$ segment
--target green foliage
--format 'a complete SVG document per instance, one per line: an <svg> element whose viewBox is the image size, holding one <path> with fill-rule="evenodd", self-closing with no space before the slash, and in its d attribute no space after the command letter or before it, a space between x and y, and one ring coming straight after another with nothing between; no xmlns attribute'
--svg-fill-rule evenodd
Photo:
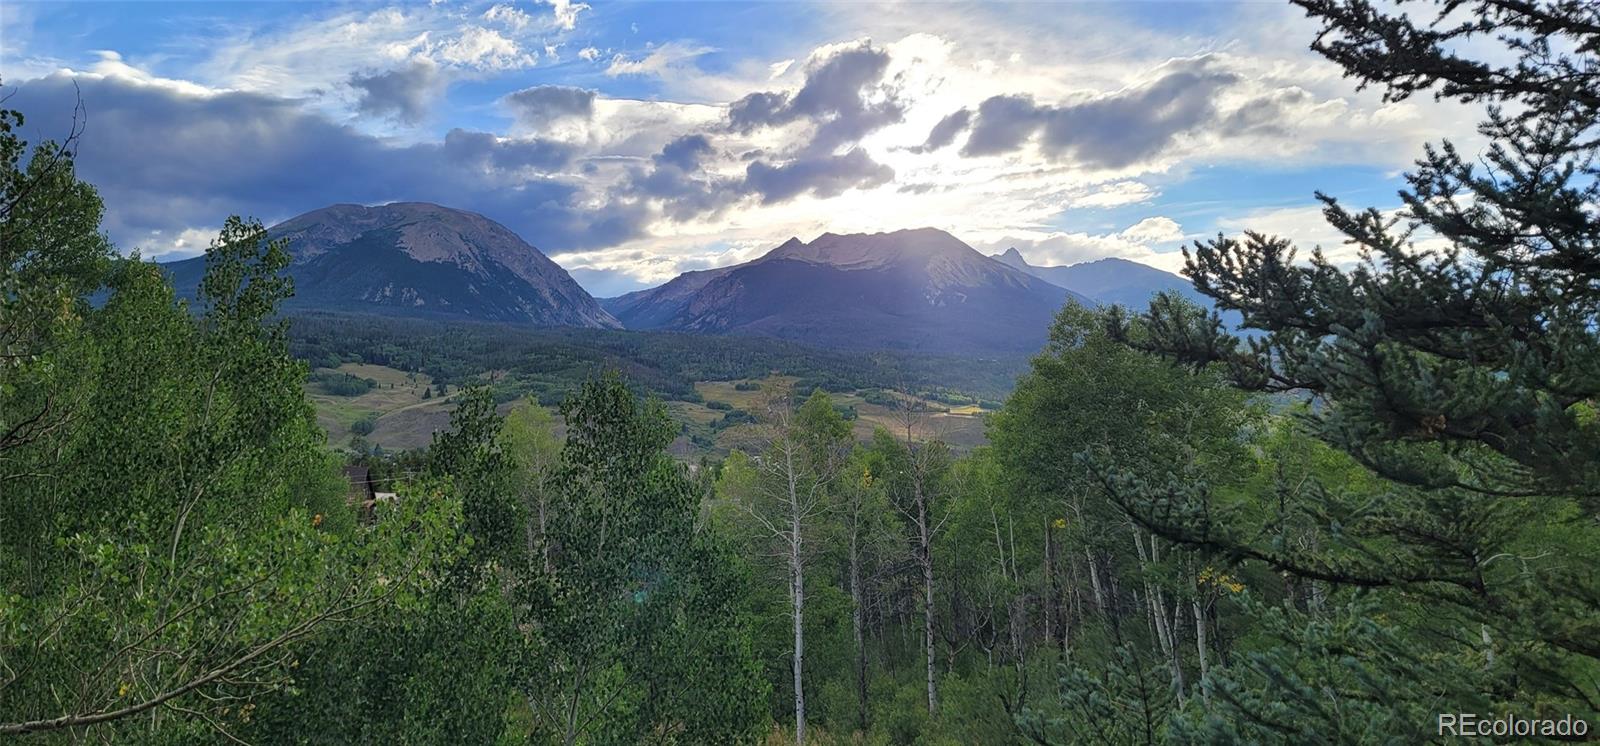
<svg viewBox="0 0 1600 746"><path fill-rule="evenodd" d="M460 491L467 533L473 537L472 553L474 562L488 561L515 562L523 560L526 551L523 537L524 507L512 488L514 460L503 450L499 438L503 419L497 412L489 390L483 386L463 389L457 398L457 407L452 411L450 429L436 434L428 453L428 472L440 478L449 477Z"/></svg>
<svg viewBox="0 0 1600 746"><path fill-rule="evenodd" d="M1164 664L1149 659L1148 652L1131 645L1120 645L1110 649L1101 664L1092 666L1061 664L1056 691L1057 700L1045 712L1025 708L1017 719L1018 725L1034 742L1045 744L1120 744L1165 742L1167 738L1167 721L1175 705Z"/></svg>
<svg viewBox="0 0 1600 746"><path fill-rule="evenodd" d="M1400 618L1395 630L1352 630L1397 654L1422 639L1441 667L1428 675L1476 683L1479 700L1510 710L1536 703L1548 713L1595 713L1600 697L1600 584L1588 568L1600 561L1600 528L1593 520L1600 477L1600 433L1589 416L1600 393L1600 273L1592 260L1600 226L1592 164L1600 145L1594 134L1600 98L1592 7L1473 3L1472 21L1457 25L1447 11L1428 24L1360 2L1301 1L1324 28L1313 47L1395 101L1429 88L1448 98L1493 104L1478 131L1489 144L1481 157L1463 154L1449 143L1429 147L1407 180L1405 215L1393 220L1374 210L1354 212L1324 195L1327 221L1363 252L1360 264L1342 269L1317 251L1303 264L1287 240L1250 233L1195 245L1185 269L1198 289L1263 333L1245 341L1224 331L1217 320L1160 298L1137 324L1110 326L1131 344L1225 374L1242 389L1313 394L1317 406L1298 413L1303 432L1344 453L1359 469L1300 468L1280 442L1271 444L1271 495L1242 500L1226 482L1173 482L1120 474L1113 488L1141 519L1172 539L1232 557L1259 560L1286 575L1299 602L1317 609L1322 587L1384 589L1386 606ZM1395 660L1346 685L1335 670L1298 671L1325 691L1320 707L1338 712L1376 697L1403 720L1408 701L1393 694L1419 674ZM1307 712L1285 712L1258 695L1242 713L1304 722ZM1493 28L1490 55L1461 55L1455 42ZM1481 654L1496 661L1488 680L1480 677L1470 659ZM1325 733L1362 741L1345 718ZM1319 617L1301 632L1336 638ZM1275 686L1272 671L1262 671L1254 685ZM1420 614L1407 598L1426 599L1430 613ZM1381 477L1346 478L1353 469Z"/></svg>
<svg viewBox="0 0 1600 746"><path fill-rule="evenodd" d="M364 436L369 435L376 429L377 423L377 417L376 413L369 413L351 424L350 431L357 436Z"/></svg>
<svg viewBox="0 0 1600 746"><path fill-rule="evenodd" d="M0 675L0 734L39 732L107 740L198 740L243 725L260 697L292 680L295 657L310 639L362 610L406 607L428 590L427 570L452 560L459 548L450 539L460 512L449 496L409 505L368 530L357 530L343 500L343 487L299 387L306 370L288 354L282 325L271 320L290 286L277 275L288 258L258 224L230 217L208 255L198 318L177 302L158 268L136 260L115 260L98 228L101 208L93 189L73 177L70 149L47 145L34 150L24 171L16 168L24 149L11 128L21 117L0 112L0 253L0 300L7 347L0 360ZM96 308L87 297L98 290L105 301Z"/></svg>
<svg viewBox="0 0 1600 746"><path fill-rule="evenodd" d="M311 376L311 381L326 393L338 396L358 396L374 389L378 385L374 379L357 377L352 374L329 370L315 372Z"/></svg>
<svg viewBox="0 0 1600 746"><path fill-rule="evenodd" d="M751 655L749 635L737 606L745 583L727 549L711 534L695 530L698 493L684 469L663 452L675 433L659 403L641 402L615 377L589 383L561 409L569 432L553 475L546 539L552 548L549 571L531 570L527 592L532 613L539 619L539 643L531 646L518 685L532 705L539 740L577 737L600 742L635 741L662 728L681 729L679 737L688 742L727 742L753 737L764 692Z"/></svg>
<svg viewBox="0 0 1600 746"><path fill-rule="evenodd" d="M1237 743L1240 739L1261 744L1413 742L1429 741L1439 736L1437 716L1441 712L1516 712L1526 718L1531 715L1524 707L1507 707L1488 694L1494 671L1479 654L1463 647L1464 660L1442 653L1422 635L1402 630L1400 622L1408 605L1403 599L1366 596L1313 615L1295 609L1251 603L1249 612L1262 642L1225 673L1209 680L1211 708L1190 710L1174 722L1174 743ZM1408 619L1403 624L1415 628L1417 619Z"/></svg>

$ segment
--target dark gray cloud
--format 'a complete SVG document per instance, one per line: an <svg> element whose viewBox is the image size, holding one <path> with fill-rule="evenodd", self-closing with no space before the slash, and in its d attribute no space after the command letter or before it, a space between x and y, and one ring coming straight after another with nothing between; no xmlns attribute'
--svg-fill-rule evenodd
<svg viewBox="0 0 1600 746"><path fill-rule="evenodd" d="M1256 134L1285 135L1289 132L1285 122L1291 110L1311 103L1312 96L1302 88L1288 88L1255 98L1228 115L1219 124L1219 132L1225 136L1242 136Z"/></svg>
<svg viewBox="0 0 1600 746"><path fill-rule="evenodd" d="M703 134L694 134L679 137L668 143L653 159L657 164L669 164L685 171L693 171L699 168L702 159L713 151L709 138Z"/></svg>
<svg viewBox="0 0 1600 746"><path fill-rule="evenodd" d="M960 117L964 110L948 116L935 127L922 149L933 150L949 145L962 130L970 131L960 153L966 156L986 156L1015 151L1037 136L1040 149L1047 157L1096 167L1115 168L1131 165L1160 155L1183 135L1219 126L1223 119L1215 102L1221 93L1241 82L1237 74L1217 69L1211 58L1202 57L1170 63L1162 76L1145 86L1091 99L1054 106L1041 104L1024 95L999 95L983 101L971 118Z"/></svg>
<svg viewBox="0 0 1600 746"><path fill-rule="evenodd" d="M502 100L511 110L518 122L530 128L541 129L554 122L566 119L589 120L593 114L596 91L557 85L542 85L520 90L507 95Z"/></svg>
<svg viewBox="0 0 1600 746"><path fill-rule="evenodd" d="M744 180L724 191L741 197L756 196L763 205L782 202L807 193L828 197L852 188L869 188L891 181L895 172L856 148L839 155L838 150L856 144L865 135L903 119L904 108L885 78L890 61L890 54L867 43L839 51L811 65L800 89L795 92L754 92L730 104L727 129L743 134L805 121L813 125L806 142L778 154L755 150L742 155L741 160L748 161Z"/></svg>
<svg viewBox="0 0 1600 746"><path fill-rule="evenodd" d="M888 182L894 178L894 169L874 161L861 150L853 150L841 155L830 155L799 158L780 165L771 165L760 160L747 166L745 187L752 193L759 195L762 204L778 203L808 193L821 197L835 196L851 188L871 188Z"/></svg>
<svg viewBox="0 0 1600 746"><path fill-rule="evenodd" d="M702 169L702 162L715 153L710 140L704 133L680 136L667 144L650 160L651 168L632 168L614 192L619 197L652 201L659 205L664 216L680 221L703 215L716 214L745 196L736 179L705 173Z"/></svg>
<svg viewBox="0 0 1600 746"><path fill-rule="evenodd" d="M840 147L855 143L868 133L902 120L904 107L883 82L891 58L886 51L864 44L835 53L810 69L800 90L792 94L780 92L760 92L747 95L730 105L728 123L733 131L744 133L805 120L816 124L809 143L801 149L808 156L830 155Z"/></svg>
<svg viewBox="0 0 1600 746"><path fill-rule="evenodd" d="M729 123L734 130L746 134L760 128L785 124L795 120L799 115L789 106L789 94L780 92L756 92L730 103L729 114Z"/></svg>
<svg viewBox="0 0 1600 746"><path fill-rule="evenodd" d="M1005 95L992 97L980 103L971 132L961 154L968 156L980 156L998 154L1018 149L1033 135L1044 121L1047 110L1036 105L1031 97Z"/></svg>
<svg viewBox="0 0 1600 746"><path fill-rule="evenodd" d="M431 62L419 60L397 69L368 75L352 75L349 84L362 93L357 108L365 114L390 117L406 123L416 123L426 116L433 103L446 88L447 81L443 73Z"/></svg>
<svg viewBox="0 0 1600 746"><path fill-rule="evenodd" d="M874 161L861 150L853 150L841 155L803 155L776 163L760 160L749 161L743 179L704 172L701 162L715 152L708 138L701 133L676 138L652 157L650 169L633 168L614 193L618 197L655 203L666 218L679 221L706 215L715 215L735 204L754 196L762 204L778 203L809 193L828 198L852 188L870 188L893 180L894 170Z"/></svg>
<svg viewBox="0 0 1600 746"><path fill-rule="evenodd" d="M501 140L485 133L455 130L440 142L398 146L303 110L297 102L249 93L228 93L200 98L121 79L78 78L88 117L77 160L80 176L98 187L107 205L106 230L125 248L154 231L218 225L231 213L276 221L337 202L429 201L479 212L503 223L545 251L606 247L642 235L652 215L639 204L584 205L579 182L541 172L568 164L574 155L565 145L538 140ZM48 135L69 120L76 96L72 78L60 74L20 83L8 105L25 112L29 125Z"/></svg>
<svg viewBox="0 0 1600 746"><path fill-rule="evenodd" d="M571 165L576 155L576 147L567 143L537 138L524 140L499 138L489 133L457 129L448 132L441 147L441 154L446 160L459 165L473 165L487 172L530 170L543 173L559 172ZM417 147L424 150L432 146L422 145Z"/></svg>
<svg viewBox="0 0 1600 746"><path fill-rule="evenodd" d="M963 108L941 119L931 130L923 145L911 149L917 152L927 152L940 149L952 143L955 137L969 127L972 114L970 110Z"/></svg>

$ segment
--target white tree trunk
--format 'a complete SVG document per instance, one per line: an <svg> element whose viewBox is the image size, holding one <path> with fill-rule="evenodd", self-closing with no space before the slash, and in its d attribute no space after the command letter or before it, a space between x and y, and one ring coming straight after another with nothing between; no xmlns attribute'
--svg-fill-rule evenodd
<svg viewBox="0 0 1600 746"><path fill-rule="evenodd" d="M803 566L799 558L799 541L794 541L791 557L791 591L793 602L793 633L794 637L793 674L795 719L795 744L799 746L804 743L806 715L803 682L804 634L803 620L804 600L804 583Z"/></svg>
<svg viewBox="0 0 1600 746"><path fill-rule="evenodd" d="M859 515L856 523L852 525L849 544L849 575L852 604L852 620L856 659L857 713L858 727L864 734L868 726L867 709L868 690L866 653L864 645L864 606L860 575L859 532Z"/></svg>
<svg viewBox="0 0 1600 746"><path fill-rule="evenodd" d="M935 715L938 707L934 647L934 574L931 553L931 537L926 498L919 494L917 498L917 506L920 549L924 591L923 605L926 670L927 704L929 715Z"/></svg>
<svg viewBox="0 0 1600 746"><path fill-rule="evenodd" d="M1196 646L1200 680L1200 690L1202 698L1209 704L1209 698L1205 689L1205 680L1208 672L1207 649L1207 637L1205 619L1202 605L1198 597L1191 603L1194 617L1196 633Z"/></svg>
<svg viewBox="0 0 1600 746"><path fill-rule="evenodd" d="M1098 562L1093 552L1085 547L1085 552L1088 562L1088 571L1090 576L1091 586L1097 610L1103 614L1107 613L1104 593L1101 583Z"/></svg>
<svg viewBox="0 0 1600 746"><path fill-rule="evenodd" d="M804 651L804 570L801 522L802 518L792 449L786 449L787 483L790 510L789 545L793 632L794 642L792 672L793 676L795 720L795 744L801 746L804 742L806 717L803 681Z"/></svg>

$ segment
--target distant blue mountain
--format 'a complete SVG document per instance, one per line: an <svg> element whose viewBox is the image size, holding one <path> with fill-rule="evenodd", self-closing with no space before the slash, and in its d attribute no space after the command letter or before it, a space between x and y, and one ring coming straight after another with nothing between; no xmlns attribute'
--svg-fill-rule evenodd
<svg viewBox="0 0 1600 746"><path fill-rule="evenodd" d="M1175 292L1207 308L1211 306L1210 299L1195 291L1191 283L1182 277L1138 262L1115 258L1110 258L1066 266L1037 266L1029 264L1015 247L992 257L999 261L1063 288L1079 293L1103 305L1122 305L1134 310L1144 310L1153 294L1164 291Z"/></svg>
<svg viewBox="0 0 1600 746"><path fill-rule="evenodd" d="M600 301L627 328L772 336L815 345L861 349L893 349L956 354L1026 354L1043 345L1052 318L1069 297L1086 303L1090 300L986 256L944 231L927 228L886 233L840 235L827 233L808 243L793 237L757 259L732 267L686 273L659 287Z"/></svg>

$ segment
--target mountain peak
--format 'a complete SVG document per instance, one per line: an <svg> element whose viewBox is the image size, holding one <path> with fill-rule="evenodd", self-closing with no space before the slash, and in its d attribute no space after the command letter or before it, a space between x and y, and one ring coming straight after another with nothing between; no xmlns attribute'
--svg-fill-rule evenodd
<svg viewBox="0 0 1600 746"><path fill-rule="evenodd" d="M992 256L999 261L1013 267L1026 271L1031 266L1015 247L1010 247L1005 252Z"/></svg>
<svg viewBox="0 0 1600 746"><path fill-rule="evenodd" d="M615 328L621 326L560 267L510 229L480 214L425 202L398 202L381 205L337 204L309 211L270 228L270 237L285 240L292 260L288 273L295 279L296 293L289 305L320 310L360 310L400 315L451 316L500 321ZM172 265L175 278L190 270L177 264Z"/></svg>
<svg viewBox="0 0 1600 746"><path fill-rule="evenodd" d="M790 259L835 266L847 269L866 269L877 268L912 260L923 262L939 257L962 257L968 254L976 255L975 250L949 233L935 228L915 228L889 232L842 234L826 232L808 243L792 239L769 252L759 260Z"/></svg>
<svg viewBox="0 0 1600 746"><path fill-rule="evenodd" d="M753 261L716 270L684 274L660 287L607 301L605 307L631 328L717 333L759 334L830 346L907 349L949 353L1016 353L1037 350L1056 311L1069 296L1085 304L1090 300L987 257L943 229L917 228L889 232L844 234L825 232L808 242L792 238Z"/></svg>

